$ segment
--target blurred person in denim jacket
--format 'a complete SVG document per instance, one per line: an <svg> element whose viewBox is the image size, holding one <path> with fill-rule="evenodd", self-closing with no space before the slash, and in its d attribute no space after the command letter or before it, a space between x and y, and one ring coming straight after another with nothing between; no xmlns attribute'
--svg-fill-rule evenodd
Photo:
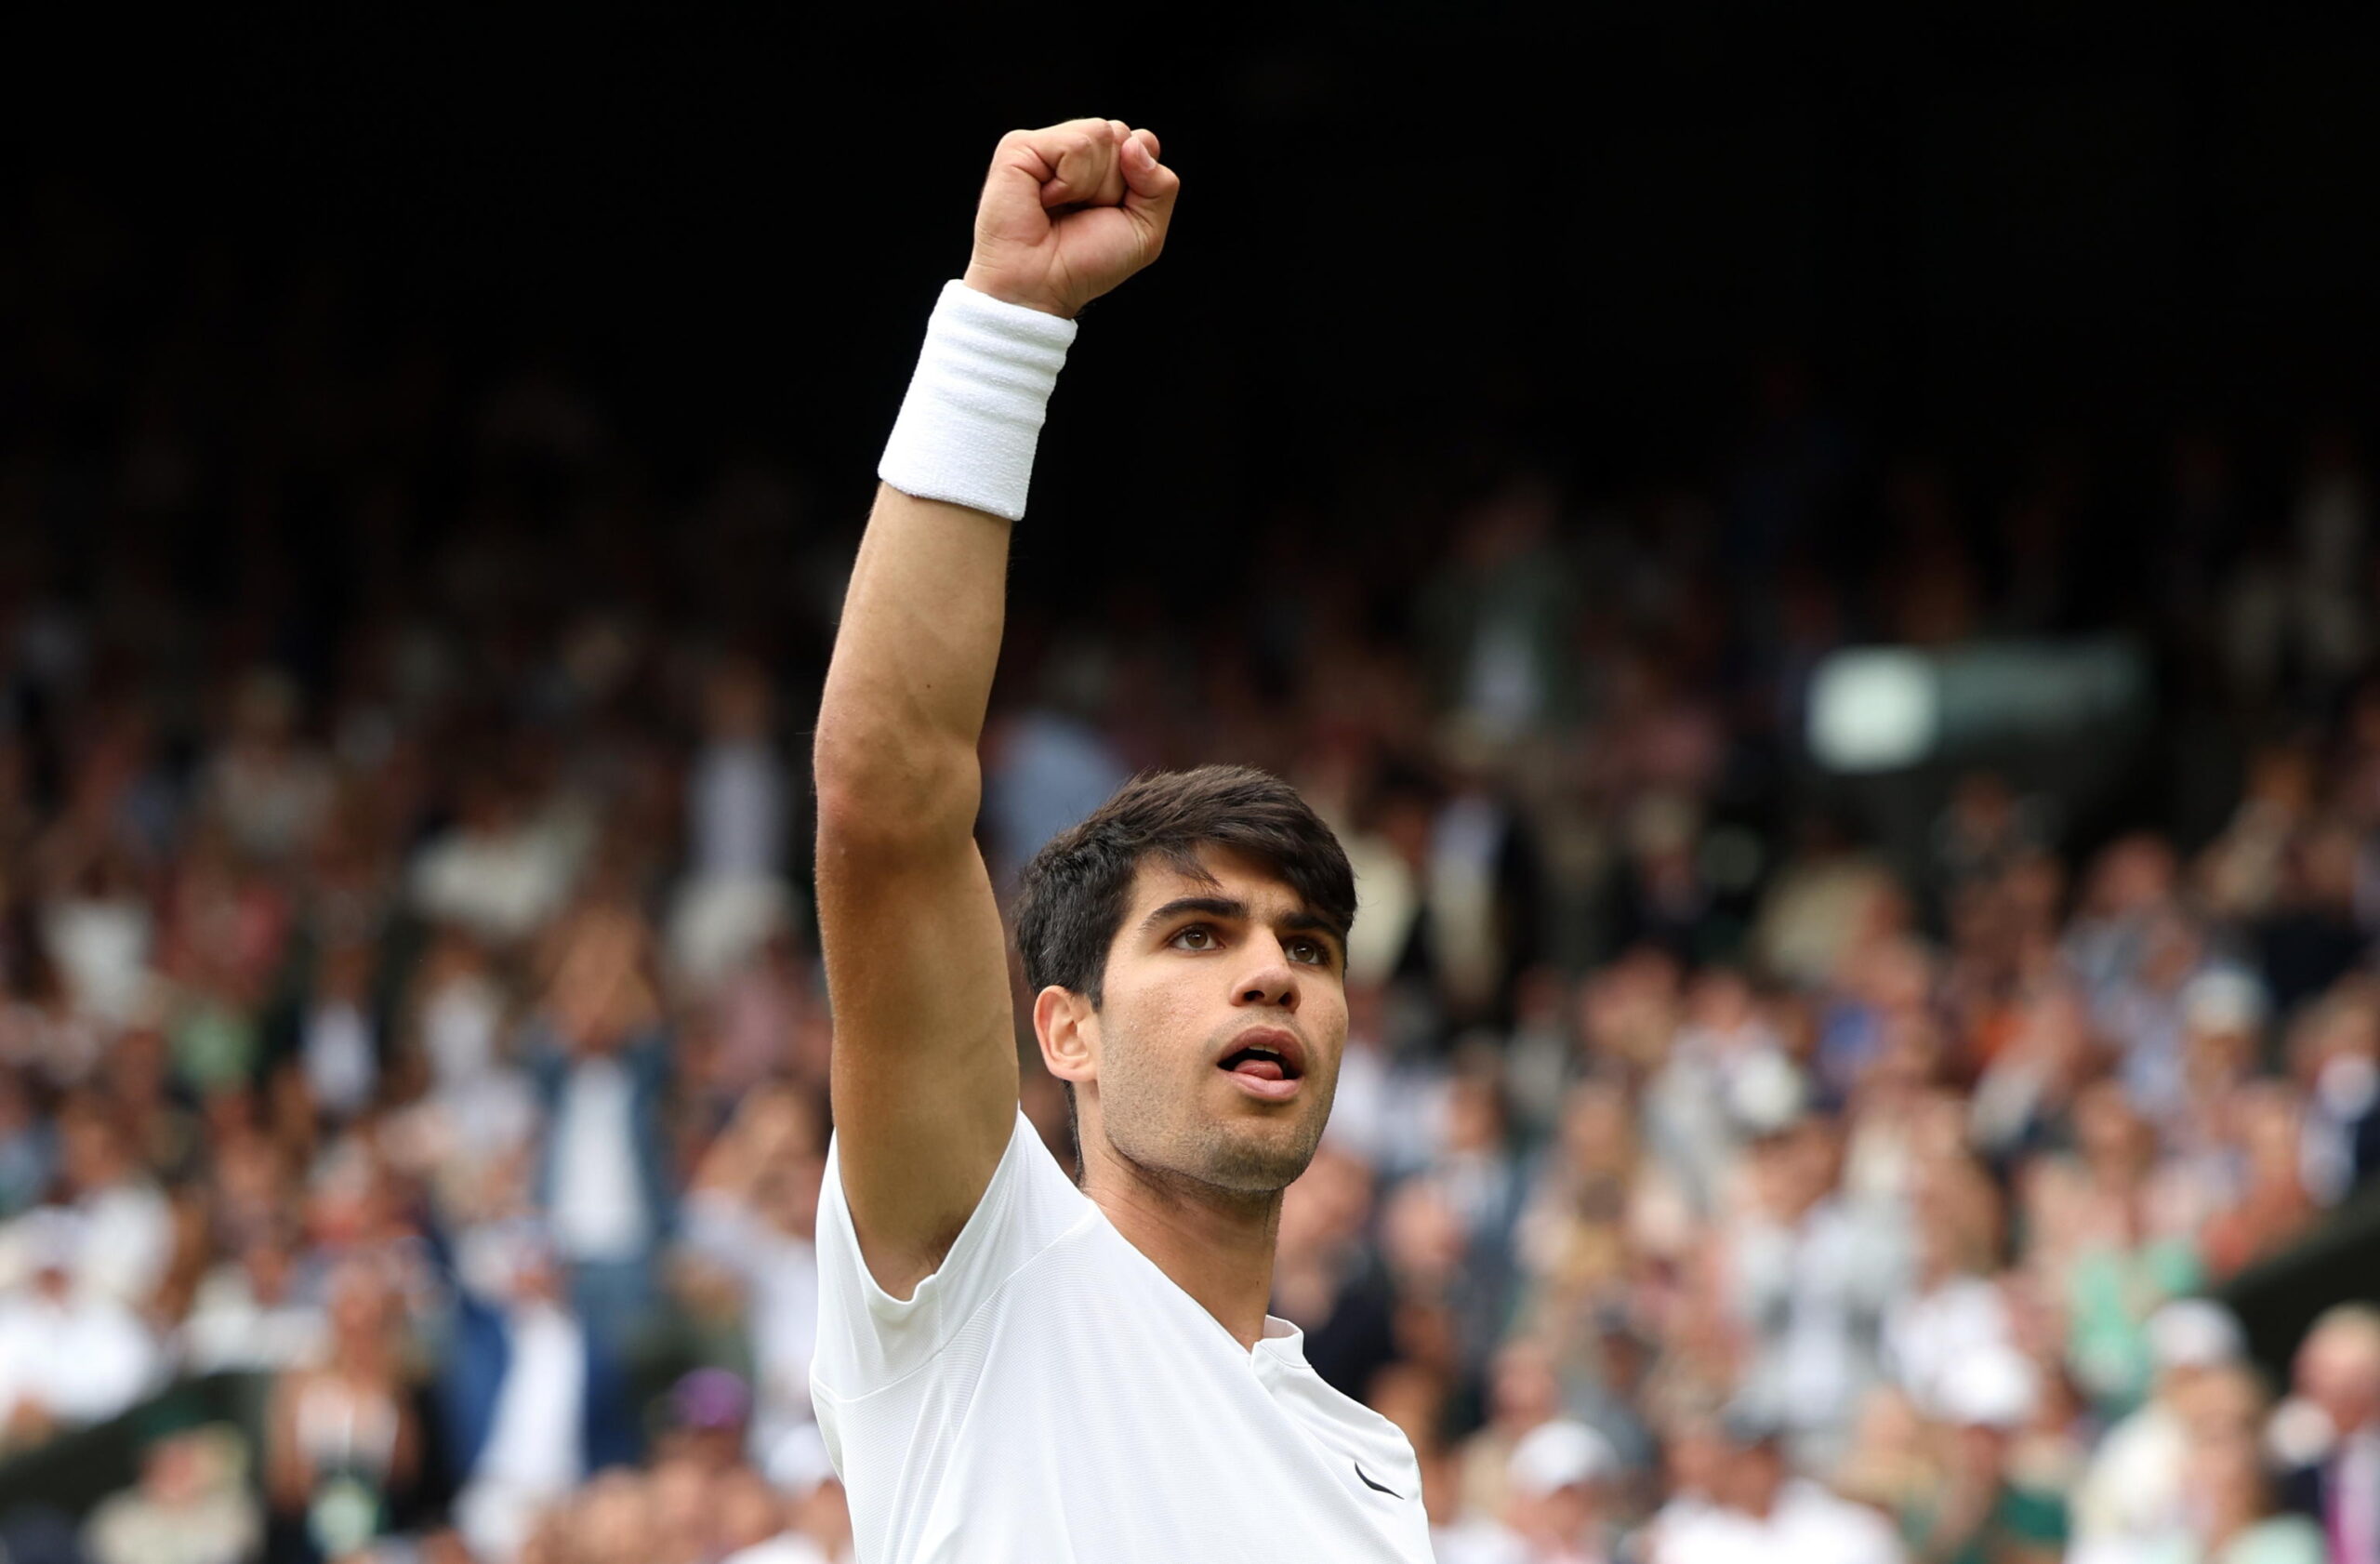
<svg viewBox="0 0 2380 1564"><path fill-rule="evenodd" d="M556 931L544 1007L529 1034L528 1059L546 1125L536 1191L561 1263L568 1268L576 1310L589 1331L617 1347L639 1331L654 1301L656 1257L671 1224L675 1200L661 1119L662 1099L670 1073L669 1040L652 976L653 936L640 913L617 899L587 902Z"/></svg>

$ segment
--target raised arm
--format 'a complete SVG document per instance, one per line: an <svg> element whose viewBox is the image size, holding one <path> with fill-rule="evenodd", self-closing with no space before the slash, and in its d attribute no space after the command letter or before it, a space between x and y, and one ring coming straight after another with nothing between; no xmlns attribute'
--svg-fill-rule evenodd
<svg viewBox="0 0 2380 1564"><path fill-rule="evenodd" d="M818 911L835 1026L831 1090L843 1187L866 1263L880 1287L903 1298L936 1268L985 1189L1012 1133L1019 1089L1003 930L973 830L981 793L977 750L1001 634L1009 525L1020 514L1041 406L1080 308L1157 258L1179 181L1159 163L1157 138L1115 121L1085 120L1003 138L983 189L965 293L945 297L881 471L880 485L849 586L815 734Z"/></svg>

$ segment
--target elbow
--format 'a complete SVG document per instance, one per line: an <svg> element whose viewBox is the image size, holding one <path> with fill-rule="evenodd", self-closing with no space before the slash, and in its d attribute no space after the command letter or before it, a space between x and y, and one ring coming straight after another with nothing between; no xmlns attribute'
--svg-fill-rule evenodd
<svg viewBox="0 0 2380 1564"><path fill-rule="evenodd" d="M823 714L813 751L813 775L820 843L842 849L895 852L927 850L971 839L980 801L980 777L973 750L957 744L888 734L866 724L833 721Z"/></svg>

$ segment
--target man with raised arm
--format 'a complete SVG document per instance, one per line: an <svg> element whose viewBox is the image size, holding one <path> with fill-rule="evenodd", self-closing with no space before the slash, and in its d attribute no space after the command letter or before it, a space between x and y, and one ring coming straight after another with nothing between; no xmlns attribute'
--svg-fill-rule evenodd
<svg viewBox="0 0 2380 1564"><path fill-rule="evenodd" d="M982 192L969 271L944 290L879 473L883 480L852 577L816 731L819 912L835 1020L831 1145L818 1225L821 1307L812 1384L820 1424L850 1498L859 1557L868 1564L1001 1560L1126 1564L1427 1560L1430 1551L1415 1455L1393 1424L1326 1385L1303 1360L1300 1332L1266 1312L1281 1192L1307 1165L1327 1121L1347 1027L1342 961L1355 897L1344 853L1293 789L1261 772L1219 767L1142 777L1038 854L1020 882L1016 931L1044 1063L1066 1084L1076 1110L1083 1182L1070 1183L1020 1113L1004 935L973 835L980 783L976 752L998 647L1010 525L1021 517L1041 416L1083 307L1157 257L1179 188L1151 132L1085 119L1002 139Z"/></svg>

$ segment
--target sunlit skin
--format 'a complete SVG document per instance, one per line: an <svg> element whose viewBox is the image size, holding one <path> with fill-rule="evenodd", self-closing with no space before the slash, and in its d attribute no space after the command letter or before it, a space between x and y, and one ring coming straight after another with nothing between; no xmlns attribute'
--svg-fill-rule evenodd
<svg viewBox="0 0 2380 1564"><path fill-rule="evenodd" d="M1214 1316L1246 1347L1260 1339L1270 1292L1281 1193L1311 1162L1329 1116L1348 1027L1341 938L1263 862L1212 847L1199 854L1203 878L1157 861L1144 862L1108 954L1101 1003L1054 985L1037 995L1033 1018L1046 1067L1076 1088L1085 1190L1119 1231ZM1247 1035L1265 1027L1289 1034L1303 1060L1295 1092L1272 1101L1218 1067Z"/></svg>

